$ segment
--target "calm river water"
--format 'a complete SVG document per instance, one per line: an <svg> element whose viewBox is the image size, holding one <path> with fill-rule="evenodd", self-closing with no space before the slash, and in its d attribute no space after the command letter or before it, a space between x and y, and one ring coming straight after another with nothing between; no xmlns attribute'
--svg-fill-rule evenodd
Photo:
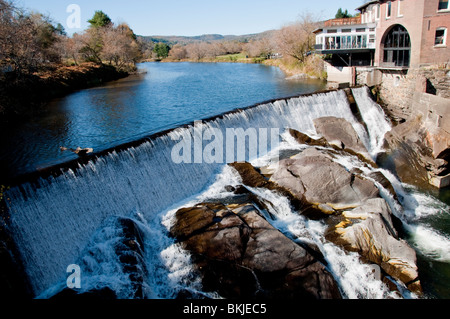
<svg viewBox="0 0 450 319"><path fill-rule="evenodd" d="M71 147L93 148L97 151L197 120L203 119L235 109L272 99L314 92L324 88L325 84L321 81L307 80L287 80L285 74L278 68L255 64L217 63L143 63L138 66L146 74L136 75L98 87L80 91L59 99L54 100L48 104L43 115L17 126L0 128L0 150L1 177L10 177L33 171L40 167L44 167L75 158L74 154L60 151L60 146Z"/></svg>

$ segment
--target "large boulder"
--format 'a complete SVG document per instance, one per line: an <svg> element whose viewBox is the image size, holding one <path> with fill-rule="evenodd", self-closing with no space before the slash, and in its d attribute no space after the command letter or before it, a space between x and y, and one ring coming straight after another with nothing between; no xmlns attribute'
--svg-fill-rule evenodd
<svg viewBox="0 0 450 319"><path fill-rule="evenodd" d="M342 246L349 251L357 252L366 260L377 264L389 275L395 279L401 281L413 292L421 292L421 288L416 260L416 253L404 240L400 239L394 225L391 211L385 200L381 198L369 199L362 205L352 210L349 210L342 213L342 221L338 224L330 228L327 232L326 238L331 241Z"/></svg>
<svg viewBox="0 0 450 319"><path fill-rule="evenodd" d="M449 164L450 158L450 134L442 129L436 132L437 129L429 126L427 121L423 121L419 116L395 127L385 135L385 142L386 156L384 156L385 165L388 165L403 182L423 187L431 185L441 188L450 185L450 168Z"/></svg>
<svg viewBox="0 0 450 319"><path fill-rule="evenodd" d="M317 132L319 134L328 141L328 143L342 147L342 149L349 149L357 153L363 154L370 158L370 156L367 156L368 152L362 141L350 122L342 118L330 117L322 117L314 120L314 124Z"/></svg>
<svg viewBox="0 0 450 319"><path fill-rule="evenodd" d="M291 204L297 211L301 211L305 216L314 217L322 217L323 213L322 209L318 205L308 202L304 195L300 194L296 194L290 189L283 187L271 180L266 178L249 163L246 162L242 163L234 163L228 164L237 171L241 178L244 185L255 188L265 188L278 193L286 197L290 200Z"/></svg>
<svg viewBox="0 0 450 319"><path fill-rule="evenodd" d="M220 204L203 203L192 207L184 208L177 211L174 224L170 233L192 254L198 270L202 274L203 289L217 292L225 298L253 298L257 297L280 298L307 298L318 299L341 298L338 287L332 276L320 262L305 249L284 235L268 223L252 204L231 204L227 206Z"/></svg>
<svg viewBox="0 0 450 319"><path fill-rule="evenodd" d="M270 180L287 189L297 197L305 197L307 202L317 204L326 204L336 209L340 209L359 206L359 204L367 199L379 196L379 190L372 182L359 175L351 173L343 166L333 161L333 158L325 151L312 147L291 158L280 161L278 168L272 176Z"/></svg>
<svg viewBox="0 0 450 319"><path fill-rule="evenodd" d="M300 198L317 209L327 221L330 227L326 235L327 239L349 251L357 252L364 261L377 264L391 277L404 283L412 291L420 293L421 289L416 262L416 253L404 240L400 239L397 228L400 224L398 220L392 213L385 200L380 197L379 190L372 181L365 178L356 170L349 172L341 165L333 161L333 151L326 150L310 147L294 157L280 161L278 168L268 182L262 177L260 186L265 187L269 184L271 189L283 189L296 198ZM375 171L371 177L387 188L395 196L395 192L390 183L382 173ZM254 169L252 181L256 180L258 173ZM243 178L244 183L248 182L249 178ZM249 164L247 164L247 171L250 171ZM310 218L309 214L304 215Z"/></svg>

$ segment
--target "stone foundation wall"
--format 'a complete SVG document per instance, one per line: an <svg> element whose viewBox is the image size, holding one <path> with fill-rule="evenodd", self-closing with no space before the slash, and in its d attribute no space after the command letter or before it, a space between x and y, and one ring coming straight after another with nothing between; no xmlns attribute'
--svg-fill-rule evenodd
<svg viewBox="0 0 450 319"><path fill-rule="evenodd" d="M412 112L411 108L413 95L414 95L416 82L415 77L409 71L385 70L380 71L382 80L379 89L379 96L386 110L390 117L398 121L404 120L410 117Z"/></svg>
<svg viewBox="0 0 450 319"><path fill-rule="evenodd" d="M378 86L379 97L386 111L394 120L399 121L406 120L417 113L414 105L419 105L414 102L415 92L427 93L445 99L450 99L450 67L445 68L433 67L411 68L407 70L393 70L373 68L358 68L356 85Z"/></svg>

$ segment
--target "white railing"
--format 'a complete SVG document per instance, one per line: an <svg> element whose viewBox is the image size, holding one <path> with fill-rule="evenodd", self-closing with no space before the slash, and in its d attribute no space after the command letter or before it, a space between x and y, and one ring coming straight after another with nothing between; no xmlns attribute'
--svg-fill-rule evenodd
<svg viewBox="0 0 450 319"><path fill-rule="evenodd" d="M356 34L348 35L331 35L323 36L317 39L316 50L333 50L372 49L376 47L374 38L370 39L369 34L365 34L355 35ZM372 40L373 42L369 41Z"/></svg>

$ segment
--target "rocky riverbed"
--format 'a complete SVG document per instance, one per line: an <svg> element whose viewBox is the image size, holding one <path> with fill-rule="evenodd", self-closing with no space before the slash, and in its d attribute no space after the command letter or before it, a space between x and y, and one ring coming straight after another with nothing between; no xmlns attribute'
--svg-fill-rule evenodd
<svg viewBox="0 0 450 319"><path fill-rule="evenodd" d="M227 197L223 202L204 202L191 207L184 207L176 212L174 223L170 230L172 236L192 255L196 268L206 289L217 292L222 296L230 298L266 296L277 297L342 298L337 282L329 270L326 260L316 245L290 237L271 226L272 221L268 206L273 205L252 190L265 189L288 198L293 210L307 219L321 221L328 226L325 232L325 239L347 251L357 253L363 263L377 265L381 270L381 281L393 291L398 291L399 284L420 297L422 291L415 252L401 236L403 224L392 212L388 202L381 196L379 187L388 191L395 201L396 195L388 179L376 169L377 165L371 160L353 128L345 120L331 117L315 120L317 131L322 133L323 138L315 139L291 129L290 134L306 147L297 154L281 159L274 169L270 167L254 167L248 163L229 164L240 176L242 183L239 188L231 188L236 196ZM358 169L350 170L338 162L340 158L353 159L373 172L369 177Z"/></svg>

